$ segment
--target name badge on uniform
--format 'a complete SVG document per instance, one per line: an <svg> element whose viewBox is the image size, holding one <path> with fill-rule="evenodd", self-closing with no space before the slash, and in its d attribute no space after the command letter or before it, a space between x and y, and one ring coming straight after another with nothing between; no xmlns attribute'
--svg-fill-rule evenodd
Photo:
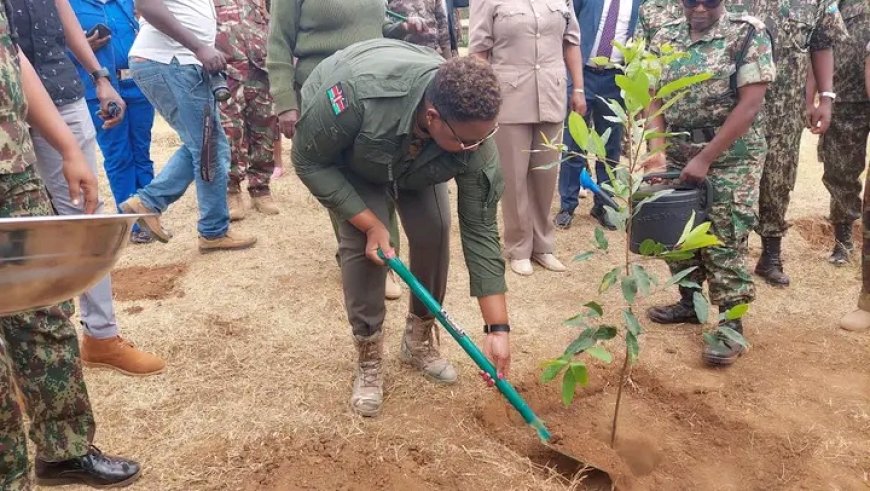
<svg viewBox="0 0 870 491"><path fill-rule="evenodd" d="M340 82L339 82L327 90L327 96L331 104L334 115L337 116L346 111L348 107L346 98Z"/></svg>

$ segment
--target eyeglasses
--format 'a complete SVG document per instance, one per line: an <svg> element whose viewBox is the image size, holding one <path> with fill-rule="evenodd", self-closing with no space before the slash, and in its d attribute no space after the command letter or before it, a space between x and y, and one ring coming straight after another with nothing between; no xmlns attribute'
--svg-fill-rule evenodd
<svg viewBox="0 0 870 491"><path fill-rule="evenodd" d="M455 131L447 120L442 118L442 120L449 129L454 139L459 143L460 147L463 151L467 151L472 150L477 148L489 139L493 137L497 132L499 128L498 122L494 127L485 137L475 142L471 143L466 142L459 138Z"/></svg>
<svg viewBox="0 0 870 491"><path fill-rule="evenodd" d="M707 9L714 9L720 6L723 0L682 0L682 3L686 8L693 9L697 8L699 5L703 5Z"/></svg>

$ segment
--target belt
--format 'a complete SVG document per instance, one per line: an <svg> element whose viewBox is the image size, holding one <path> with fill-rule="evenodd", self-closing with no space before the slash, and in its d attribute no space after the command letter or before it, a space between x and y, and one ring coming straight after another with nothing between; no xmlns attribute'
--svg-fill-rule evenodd
<svg viewBox="0 0 870 491"><path fill-rule="evenodd" d="M583 69L595 73L602 73L621 72L620 68L612 67L601 67L589 65L585 65Z"/></svg>
<svg viewBox="0 0 870 491"><path fill-rule="evenodd" d="M119 81L132 80L133 78L132 74L132 70L128 69L118 69L117 72L117 77Z"/></svg>
<svg viewBox="0 0 870 491"><path fill-rule="evenodd" d="M717 127L701 127L697 128L671 128L669 131L673 133L687 133L689 136L681 135L678 137L687 139L692 143L701 144L710 142L715 136L719 128Z"/></svg>

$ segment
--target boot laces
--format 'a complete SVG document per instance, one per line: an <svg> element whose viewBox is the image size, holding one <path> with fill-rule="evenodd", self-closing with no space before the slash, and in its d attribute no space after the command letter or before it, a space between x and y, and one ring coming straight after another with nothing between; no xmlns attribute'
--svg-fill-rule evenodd
<svg viewBox="0 0 870 491"><path fill-rule="evenodd" d="M417 341L416 345L413 349L414 353L421 358L424 363L428 363L440 359L439 346L440 348L440 332L435 325L432 323L424 326L425 331L421 337Z"/></svg>
<svg viewBox="0 0 870 491"><path fill-rule="evenodd" d="M381 364L381 360L379 353L378 344L374 342L367 342L362 345L361 359L359 365L361 378L364 386L376 386L379 378Z"/></svg>

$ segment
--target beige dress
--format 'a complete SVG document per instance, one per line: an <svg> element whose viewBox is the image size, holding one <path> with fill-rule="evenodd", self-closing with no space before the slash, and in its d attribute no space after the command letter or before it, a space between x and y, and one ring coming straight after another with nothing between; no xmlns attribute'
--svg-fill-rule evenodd
<svg viewBox="0 0 870 491"><path fill-rule="evenodd" d="M504 221L505 253L509 259L529 259L533 254L552 253L555 230L549 217L558 175L558 165L544 171L532 169L557 161L560 157L556 151L544 151L542 133L552 141L560 142L563 123L567 110L567 80L562 43L580 44L580 34L576 16L566 0L475 0L470 3L469 53L490 52L490 61L500 81L503 102L499 116L500 129L496 136L505 183L502 210Z"/></svg>

